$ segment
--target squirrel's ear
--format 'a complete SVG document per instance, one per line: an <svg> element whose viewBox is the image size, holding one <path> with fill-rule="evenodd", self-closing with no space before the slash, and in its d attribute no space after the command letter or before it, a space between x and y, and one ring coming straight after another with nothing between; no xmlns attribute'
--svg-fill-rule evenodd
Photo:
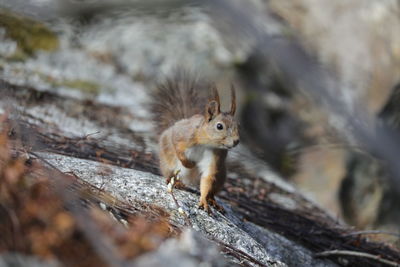
<svg viewBox="0 0 400 267"><path fill-rule="evenodd" d="M231 88L231 107L230 114L233 116L235 114L236 108L236 100L235 89L232 83Z"/></svg>
<svg viewBox="0 0 400 267"><path fill-rule="evenodd" d="M220 112L220 107L218 102L213 100L213 101L208 102L206 109L206 117L207 121L210 121L216 117Z"/></svg>
<svg viewBox="0 0 400 267"><path fill-rule="evenodd" d="M220 107L220 101L219 94L217 88L215 84L213 84L211 88L211 89L213 96L213 100L215 100L217 102L218 106L219 109ZM218 110L219 112L221 111L219 110Z"/></svg>

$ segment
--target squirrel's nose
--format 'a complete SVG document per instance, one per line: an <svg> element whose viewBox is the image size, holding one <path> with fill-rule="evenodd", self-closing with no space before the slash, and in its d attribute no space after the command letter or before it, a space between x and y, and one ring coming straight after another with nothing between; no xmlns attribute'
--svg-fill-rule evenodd
<svg viewBox="0 0 400 267"><path fill-rule="evenodd" d="M239 143L239 139L237 139L233 141L233 146L235 146Z"/></svg>

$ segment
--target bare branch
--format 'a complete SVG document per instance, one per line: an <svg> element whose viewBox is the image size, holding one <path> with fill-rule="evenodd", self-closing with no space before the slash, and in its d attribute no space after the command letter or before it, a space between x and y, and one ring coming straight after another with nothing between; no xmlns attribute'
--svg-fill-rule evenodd
<svg viewBox="0 0 400 267"><path fill-rule="evenodd" d="M345 236L363 235L376 235L380 234L385 235L390 235L400 237L400 233L391 232L379 230L365 230L363 231L358 231L346 234Z"/></svg>
<svg viewBox="0 0 400 267"><path fill-rule="evenodd" d="M396 262L385 259L384 259L379 255L374 255L367 253L354 251L344 250L329 250L331 251L326 251L318 253L315 254L316 257L320 257L339 256L350 256L367 258L372 259L381 263L385 264L389 266L400 266L400 263L396 263Z"/></svg>

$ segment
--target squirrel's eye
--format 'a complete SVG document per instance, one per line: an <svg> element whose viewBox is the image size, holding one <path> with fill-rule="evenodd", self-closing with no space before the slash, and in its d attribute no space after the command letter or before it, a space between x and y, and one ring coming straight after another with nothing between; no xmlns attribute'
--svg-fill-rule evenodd
<svg viewBox="0 0 400 267"><path fill-rule="evenodd" d="M223 130L224 127L222 123L217 123L216 128L219 130Z"/></svg>

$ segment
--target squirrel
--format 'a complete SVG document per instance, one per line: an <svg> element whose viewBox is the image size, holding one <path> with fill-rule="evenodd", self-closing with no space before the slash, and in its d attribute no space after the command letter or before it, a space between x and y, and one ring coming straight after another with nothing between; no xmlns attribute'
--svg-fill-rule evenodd
<svg viewBox="0 0 400 267"><path fill-rule="evenodd" d="M164 83L158 85L156 90L152 93L151 111L158 131L159 161L160 170L168 185L173 176L183 182L182 187L186 183L192 184L200 182L200 199L198 207L211 214L210 205L222 212L222 207L217 204L214 197L222 188L226 179L226 169L225 162L228 150L236 146L239 142L239 135L238 124L234 117L236 106L235 88L231 85L231 106L229 112L222 112L219 95L215 84L205 83L178 72L173 78L167 78ZM211 92L211 98L200 95L206 91Z"/></svg>

